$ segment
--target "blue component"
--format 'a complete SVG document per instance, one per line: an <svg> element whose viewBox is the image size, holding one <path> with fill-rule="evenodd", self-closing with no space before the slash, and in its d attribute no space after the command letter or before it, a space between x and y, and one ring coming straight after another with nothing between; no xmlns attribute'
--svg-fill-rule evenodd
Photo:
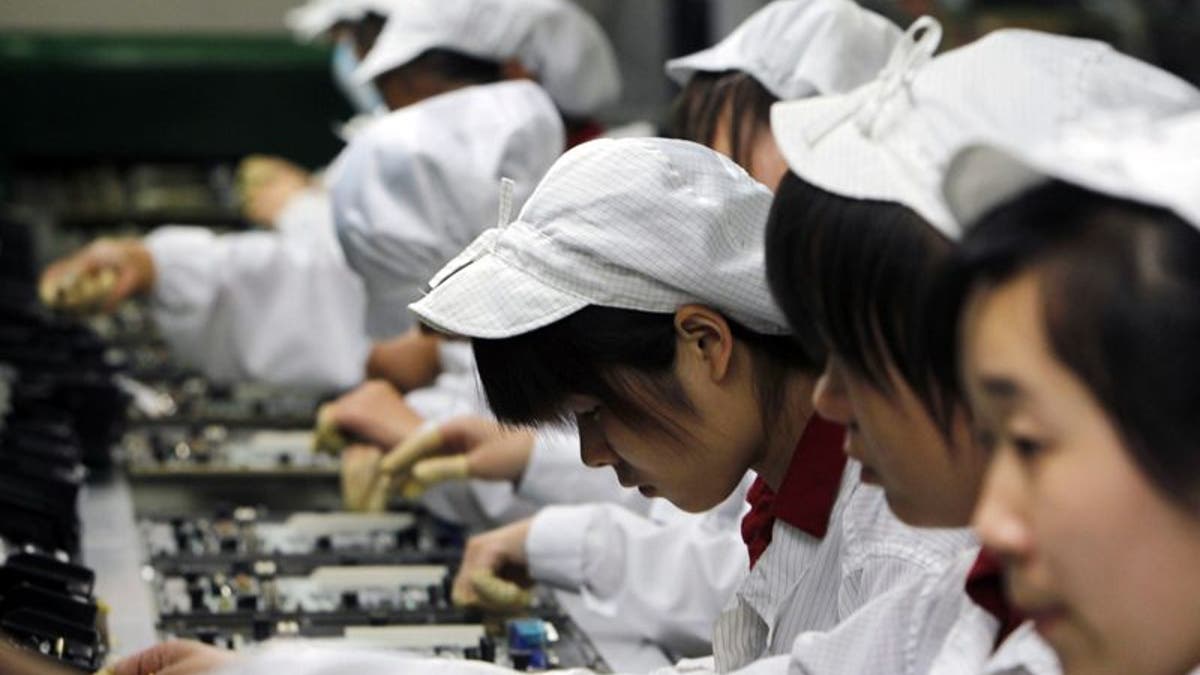
<svg viewBox="0 0 1200 675"><path fill-rule="evenodd" d="M515 619L507 622L508 641L510 651L517 650L541 650L545 648L547 643L547 637L543 622L539 619Z"/></svg>
<svg viewBox="0 0 1200 675"><path fill-rule="evenodd" d="M507 622L508 648L514 667L519 670L545 670L549 668L549 656L546 651L548 640L544 622L538 619L515 619Z"/></svg>

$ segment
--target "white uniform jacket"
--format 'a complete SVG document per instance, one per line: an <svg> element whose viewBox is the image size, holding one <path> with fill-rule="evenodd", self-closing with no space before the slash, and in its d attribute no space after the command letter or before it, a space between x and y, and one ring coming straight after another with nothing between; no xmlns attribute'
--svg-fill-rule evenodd
<svg viewBox="0 0 1200 675"><path fill-rule="evenodd" d="M345 389L361 381L369 344L365 331L365 293L361 281L346 265L334 231L330 198L323 189L311 188L289 202L275 230L219 235L204 227L164 226L144 239L156 266L156 280L150 299L156 324L177 360L220 382L252 380L319 390Z"/></svg>

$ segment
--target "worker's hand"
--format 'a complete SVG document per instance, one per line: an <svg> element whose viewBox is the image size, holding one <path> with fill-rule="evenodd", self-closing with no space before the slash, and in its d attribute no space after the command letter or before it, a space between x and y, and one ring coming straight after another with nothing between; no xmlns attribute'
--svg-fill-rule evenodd
<svg viewBox="0 0 1200 675"><path fill-rule="evenodd" d="M370 351L366 366L367 378L386 380L402 392L407 392L431 385L441 371L439 345L442 338L435 334L426 333L417 328L413 328L401 336L386 341L374 343Z"/></svg>
<svg viewBox="0 0 1200 675"><path fill-rule="evenodd" d="M190 675L210 672L231 664L239 657L232 652L189 640L174 640L159 644L124 659L106 670L114 675Z"/></svg>
<svg viewBox="0 0 1200 675"><path fill-rule="evenodd" d="M478 606L490 611L513 612L528 608L532 600L525 547L531 523L529 518L471 538L467 543L460 568L453 585L452 600L458 606Z"/></svg>
<svg viewBox="0 0 1200 675"><path fill-rule="evenodd" d="M335 452L348 442L359 442L384 448L392 448L404 440L425 422L405 401L403 397L394 387L384 381L374 380L365 383L331 403L325 405L318 411L314 442L318 451Z"/></svg>
<svg viewBox="0 0 1200 675"><path fill-rule="evenodd" d="M43 272L39 286L39 295L46 305L53 308L79 312L113 311L120 303L136 294L148 291L155 283L156 271L150 252L140 240L135 238L101 238L72 255L53 263Z"/></svg>
<svg viewBox="0 0 1200 675"><path fill-rule="evenodd" d="M239 191L243 207L243 215L247 220L264 227L273 227L278 218L291 200L311 184L311 175L303 168L282 158L262 155L251 155L241 161L237 174Z"/></svg>
<svg viewBox="0 0 1200 675"><path fill-rule="evenodd" d="M381 470L392 475L394 484L401 485L405 496L413 499L430 486L441 482L471 478L485 480L519 482L529 461L534 443L534 434L530 430L508 428L484 417L468 416L447 421L412 435L385 456L381 463Z"/></svg>
<svg viewBox="0 0 1200 675"><path fill-rule="evenodd" d="M362 445L354 445L345 449L341 455L341 483L344 508L349 511L360 512L381 512L386 509L392 483L391 476L380 471L379 466L382 453L377 447Z"/></svg>

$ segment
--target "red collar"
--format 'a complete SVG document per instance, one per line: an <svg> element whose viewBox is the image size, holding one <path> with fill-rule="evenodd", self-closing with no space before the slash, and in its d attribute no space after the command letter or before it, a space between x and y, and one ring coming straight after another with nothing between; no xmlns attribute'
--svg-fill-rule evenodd
<svg viewBox="0 0 1200 675"><path fill-rule="evenodd" d="M980 552L966 579L965 590L973 602L994 616L1001 624L995 643L996 647L1024 621L1024 617L1008 600L1004 587L1003 566L999 559L985 549Z"/></svg>
<svg viewBox="0 0 1200 675"><path fill-rule="evenodd" d="M578 145L601 137L605 131L605 127L594 121L588 121L568 132L566 142L566 149L570 149Z"/></svg>
<svg viewBox="0 0 1200 675"><path fill-rule="evenodd" d="M770 543L775 520L779 519L819 539L826 535L847 459L842 449L844 428L813 415L806 427L793 453L791 462L778 495L768 487L761 477L753 483L747 496L751 509L742 522L742 535L748 549L751 569Z"/></svg>

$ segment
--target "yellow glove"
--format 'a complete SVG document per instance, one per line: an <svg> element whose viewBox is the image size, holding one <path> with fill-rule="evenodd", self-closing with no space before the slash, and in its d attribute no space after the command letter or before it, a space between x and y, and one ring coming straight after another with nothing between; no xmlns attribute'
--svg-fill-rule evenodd
<svg viewBox="0 0 1200 675"><path fill-rule="evenodd" d="M442 448L444 440L439 427L433 426L406 439L384 457L380 464L380 470L389 475L399 484L402 496L408 499L415 499L421 496L429 487L438 483L470 478L469 463L466 455L458 455L430 457Z"/></svg>
<svg viewBox="0 0 1200 675"><path fill-rule="evenodd" d="M517 613L527 610L532 604L533 596L531 591L515 583L498 577L486 570L480 570L471 576L470 582L478 598L479 605L491 611L506 613ZM460 598L451 598L457 604L463 604Z"/></svg>
<svg viewBox="0 0 1200 675"><path fill-rule="evenodd" d="M349 511L364 512L383 512L386 508L392 482L391 476L379 470L380 453L377 449L366 446L352 446L344 451L341 456L341 483L344 507Z"/></svg>
<svg viewBox="0 0 1200 675"><path fill-rule="evenodd" d="M325 404L318 409L313 437L313 452L334 455L339 454L349 443L339 429L333 418L332 404Z"/></svg>
<svg viewBox="0 0 1200 675"><path fill-rule="evenodd" d="M50 308L85 313L97 310L107 301L117 283L117 271L110 267L104 267L89 273L75 274L67 273L55 279L44 279L39 286L39 294L43 303Z"/></svg>

